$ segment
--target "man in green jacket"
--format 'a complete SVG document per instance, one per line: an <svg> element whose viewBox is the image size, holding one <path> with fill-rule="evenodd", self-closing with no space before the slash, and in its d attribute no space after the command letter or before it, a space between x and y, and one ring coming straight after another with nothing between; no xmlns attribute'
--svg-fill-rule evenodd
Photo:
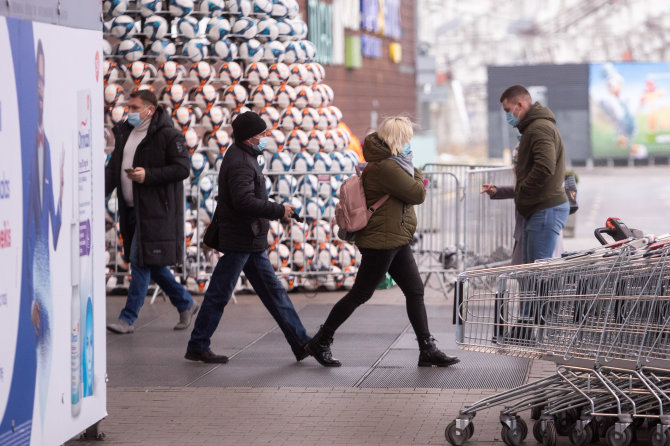
<svg viewBox="0 0 670 446"><path fill-rule="evenodd" d="M508 123L521 133L515 170L516 180L514 199L516 208L524 219L523 240L523 255L524 263L531 263L538 259L551 258L560 232L566 223L569 213L569 205L563 185L565 173L565 152L562 139L555 125L555 117L549 108L542 106L539 102L533 103L527 89L520 85L514 85L504 91L500 99Z"/></svg>

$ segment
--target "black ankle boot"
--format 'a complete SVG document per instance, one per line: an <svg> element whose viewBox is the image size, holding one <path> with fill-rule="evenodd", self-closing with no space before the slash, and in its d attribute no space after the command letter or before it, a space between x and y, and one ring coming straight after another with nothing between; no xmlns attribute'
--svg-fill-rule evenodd
<svg viewBox="0 0 670 446"><path fill-rule="evenodd" d="M459 358L448 356L438 349L435 343L435 340L432 336L427 338L419 339L420 353L418 363L418 367L429 367L433 366L442 367L446 367L460 362Z"/></svg>
<svg viewBox="0 0 670 446"><path fill-rule="evenodd" d="M305 350L312 356L322 365L328 367L337 367L341 366L341 362L333 357L329 346L333 343L333 335L332 331L328 330L321 326L319 330L316 334L305 346Z"/></svg>

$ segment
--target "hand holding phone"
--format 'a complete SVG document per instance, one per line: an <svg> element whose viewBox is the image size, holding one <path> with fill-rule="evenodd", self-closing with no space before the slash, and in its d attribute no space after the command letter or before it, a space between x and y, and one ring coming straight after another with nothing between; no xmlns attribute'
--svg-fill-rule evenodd
<svg viewBox="0 0 670 446"><path fill-rule="evenodd" d="M134 168L127 168L123 170L127 173L130 173L134 171Z"/></svg>

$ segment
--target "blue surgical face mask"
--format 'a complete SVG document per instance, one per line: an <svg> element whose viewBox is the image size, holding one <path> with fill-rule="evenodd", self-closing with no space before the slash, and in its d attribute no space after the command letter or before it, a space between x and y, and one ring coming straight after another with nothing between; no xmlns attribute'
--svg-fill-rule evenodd
<svg viewBox="0 0 670 446"><path fill-rule="evenodd" d="M411 146L409 142L402 147L403 151L401 153L404 155L409 155L411 152Z"/></svg>
<svg viewBox="0 0 670 446"><path fill-rule="evenodd" d="M260 152L261 152L264 150L265 150L267 143L267 139L265 138L261 138L258 144L253 146L254 149Z"/></svg>
<svg viewBox="0 0 670 446"><path fill-rule="evenodd" d="M135 127L141 124L142 120L139 112L136 112L132 113L128 113L127 121L131 126Z"/></svg>
<svg viewBox="0 0 670 446"><path fill-rule="evenodd" d="M519 124L520 120L520 118L514 116L514 112L513 114L514 109L513 109L506 113L506 117L507 123L513 127L515 127Z"/></svg>

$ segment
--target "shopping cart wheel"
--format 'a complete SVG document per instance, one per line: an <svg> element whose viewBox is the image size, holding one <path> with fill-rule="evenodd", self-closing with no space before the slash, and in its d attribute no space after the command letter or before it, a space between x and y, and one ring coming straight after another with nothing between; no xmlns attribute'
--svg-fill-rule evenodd
<svg viewBox="0 0 670 446"><path fill-rule="evenodd" d="M650 429L649 436L652 446L670 446L670 431L662 429L664 427L657 424Z"/></svg>
<svg viewBox="0 0 670 446"><path fill-rule="evenodd" d="M542 442L543 446L556 446L558 433L557 433L555 423L552 421L547 421L546 425L546 429L544 430L543 435Z"/></svg>
<svg viewBox="0 0 670 446"><path fill-rule="evenodd" d="M555 419L555 426L558 436L568 436L571 430L572 426L579 418L579 413L574 409L570 409L564 412L560 412Z"/></svg>
<svg viewBox="0 0 670 446"><path fill-rule="evenodd" d="M593 428L591 424L581 427L576 423L575 423L570 431L569 435L569 439L572 444L576 446L583 446L587 445L591 443L593 438Z"/></svg>
<svg viewBox="0 0 670 446"><path fill-rule="evenodd" d="M527 426L524 430L525 422L522 420L518 420L517 426L513 429L506 425L502 425L501 435L502 439L506 445L511 446L519 446L525 437L524 433L527 434Z"/></svg>
<svg viewBox="0 0 670 446"><path fill-rule="evenodd" d="M445 437L448 442L452 445L457 446L463 445L467 441L470 436L470 432L474 433L474 428L470 429L466 428L464 429L460 429L456 427L456 420L449 423L445 429ZM469 424L472 425L472 423Z"/></svg>
<svg viewBox="0 0 670 446"><path fill-rule="evenodd" d="M626 428L622 433L616 432L616 425L612 425L607 431L606 436L607 441L610 446L629 446L632 441L632 433L630 428Z"/></svg>
<svg viewBox="0 0 670 446"><path fill-rule="evenodd" d="M537 420L534 422L533 429L533 436L538 443L543 443L544 429L543 431L542 424L542 420Z"/></svg>

